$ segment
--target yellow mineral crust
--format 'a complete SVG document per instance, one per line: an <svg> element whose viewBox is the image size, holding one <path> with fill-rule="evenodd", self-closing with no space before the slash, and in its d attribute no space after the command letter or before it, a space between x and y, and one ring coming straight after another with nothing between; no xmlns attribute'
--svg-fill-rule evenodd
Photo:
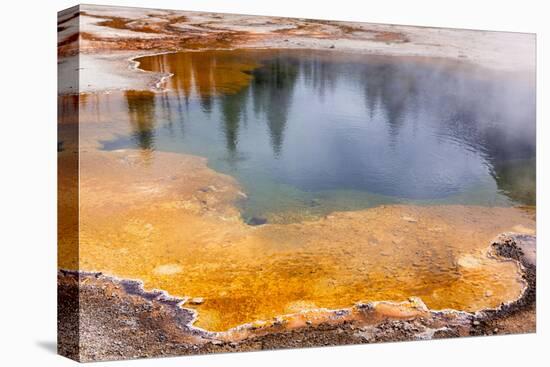
<svg viewBox="0 0 550 367"><path fill-rule="evenodd" d="M497 306L520 296L524 287L517 263L488 257L487 252L491 240L500 233L510 231L534 232L535 226L533 215L524 209L450 205L444 206L384 206L353 212L334 213L318 220L288 224L247 225L241 219L234 202L244 197L237 180L209 169L204 158L173 153L156 152L149 157L136 150L105 152L89 149L80 152L79 270L100 271L115 276L142 280L146 289L162 289L175 296L190 298L184 306L198 310L197 326L217 332L258 320L270 320L277 316L320 308L344 308L360 301L404 301L413 296L420 297L430 309L453 309L471 311ZM60 268L75 268L75 263L60 245ZM71 158L69 154L60 154L60 167Z"/></svg>

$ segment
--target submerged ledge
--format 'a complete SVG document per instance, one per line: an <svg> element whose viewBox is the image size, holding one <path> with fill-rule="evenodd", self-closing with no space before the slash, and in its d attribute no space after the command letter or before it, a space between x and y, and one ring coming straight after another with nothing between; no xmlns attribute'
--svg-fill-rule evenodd
<svg viewBox="0 0 550 367"><path fill-rule="evenodd" d="M453 206L416 207L412 206L383 206L362 211L334 213L317 221L278 225L250 226L243 222L234 204L240 189L235 179L207 168L205 159L187 155L159 153L155 160L143 165L138 151L101 152L92 150L80 155L84 163L81 178L81 221L88 223L82 230L79 247L81 263L74 265L62 242L60 246L59 268L100 271L126 279L143 279L146 289L162 289L174 295L205 298L205 303L189 307L201 311L197 325L207 330L224 331L253 320L268 320L278 315L291 314L302 310L319 308L340 309L363 299L401 301L416 294L432 309L450 308L471 311L497 306L506 301L519 297L525 287L515 263L486 257L486 244L500 232L532 232L533 219L520 209ZM242 279L245 283L234 283L232 279Z"/></svg>
<svg viewBox="0 0 550 367"><path fill-rule="evenodd" d="M497 237L491 245L488 255L501 259L517 262L525 284L524 290L519 298L502 304L498 307L469 312L458 310L430 310L417 296L403 302L376 301L356 304L351 307L336 310L316 309L276 317L271 320L260 320L238 326L223 332L211 332L192 325L197 318L196 310L185 308L186 298L176 298L161 290L144 290L142 281L121 279L100 273L59 270L58 277L59 295L78 292L80 304L80 351L62 340L71 337L70 332L60 334L60 353L85 361L150 357L154 355L173 355L244 351L268 349L430 339L465 336L503 334L536 331L528 320L534 318L536 293L536 265L531 255L535 254L535 236L515 233L506 233ZM60 302L60 315L68 311L68 302ZM78 325L65 325L66 331ZM519 314L521 318L521 324L514 321Z"/></svg>

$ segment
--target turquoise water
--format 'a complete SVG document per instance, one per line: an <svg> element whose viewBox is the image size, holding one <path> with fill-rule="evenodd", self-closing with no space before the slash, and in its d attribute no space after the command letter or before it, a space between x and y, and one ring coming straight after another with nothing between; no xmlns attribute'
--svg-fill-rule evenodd
<svg viewBox="0 0 550 367"><path fill-rule="evenodd" d="M492 72L466 65L433 60L339 54L336 58L327 52L313 51L284 51L237 50L202 53L177 53L140 59L142 69L174 73L166 93L127 93L125 101L133 134L102 142L104 149L137 148L149 151L168 151L189 153L207 157L209 166L218 171L234 176L243 186L249 198L240 203L244 219L260 218L281 222L323 215L335 210L354 210L389 203L510 205L535 203L535 91L532 76ZM247 82L240 88L227 88L232 82L227 71L228 66L252 63L258 65L238 72Z"/></svg>

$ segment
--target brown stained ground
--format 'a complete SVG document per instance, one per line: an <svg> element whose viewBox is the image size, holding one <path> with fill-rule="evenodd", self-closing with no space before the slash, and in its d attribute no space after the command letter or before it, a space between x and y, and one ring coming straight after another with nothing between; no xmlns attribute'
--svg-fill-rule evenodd
<svg viewBox="0 0 550 367"><path fill-rule="evenodd" d="M209 14L203 19L200 14L193 14L193 18L183 12L167 11L155 14L143 14L137 19L96 13L92 10L82 10L73 16L68 16L58 21L59 32L66 31L71 23L82 17L90 20L101 29L127 32L123 38L112 32L89 32L85 25L68 32L58 40L58 56L72 55L78 52L95 53L108 50L170 50L216 48L230 48L270 39L274 37L307 37L313 39L339 39L362 40L387 43L403 43L409 41L403 33L360 26L354 26L344 23L310 19L264 18L266 22L237 22L229 26L223 22L223 15ZM154 36L143 37L143 33Z"/></svg>

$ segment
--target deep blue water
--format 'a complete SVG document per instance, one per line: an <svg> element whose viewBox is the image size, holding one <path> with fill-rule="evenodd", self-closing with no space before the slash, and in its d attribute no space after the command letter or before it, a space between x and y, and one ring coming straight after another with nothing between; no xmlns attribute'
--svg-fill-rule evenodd
<svg viewBox="0 0 550 367"><path fill-rule="evenodd" d="M210 168L235 176L241 183L250 198L241 204L244 218L261 217L284 221L292 213L302 216L325 214L334 210L353 210L388 203L448 203L494 205L534 204L535 110L535 92L532 75L493 72L476 67L434 60L349 55L334 57L319 51L248 51L238 50L201 53L180 53L143 58L140 66L147 70L171 72L175 74L169 82L170 91L163 93L127 93L125 101L133 134L104 142L104 149L137 148L149 151L172 151L196 154L208 158ZM224 84L224 68L231 64L248 63L252 61L259 63L255 69L242 72L251 76L250 81L236 92Z"/></svg>

